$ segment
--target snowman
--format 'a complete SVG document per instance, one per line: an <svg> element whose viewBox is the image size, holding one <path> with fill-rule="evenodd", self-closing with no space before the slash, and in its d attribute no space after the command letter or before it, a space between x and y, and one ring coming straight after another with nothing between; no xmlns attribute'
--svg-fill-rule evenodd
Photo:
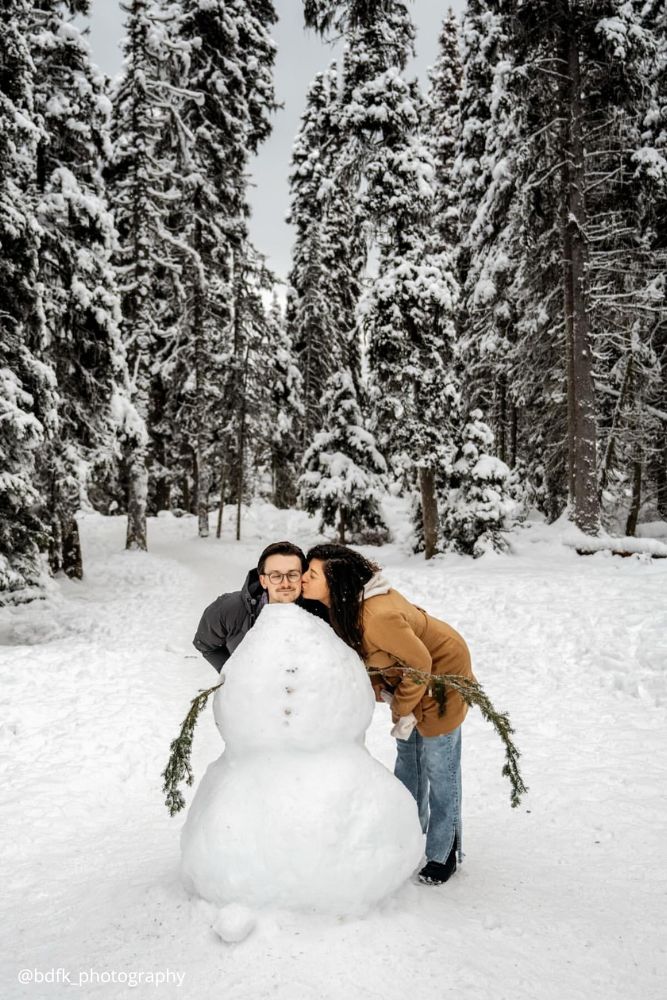
<svg viewBox="0 0 667 1000"><path fill-rule="evenodd" d="M302 909L340 915L362 912L397 889L410 876L422 858L423 837L414 800L401 783L365 749L364 736L373 715L375 697L360 657L337 637L329 625L293 604L269 604L224 667L224 685L214 695L214 718L226 746L221 757L209 766L193 799L181 837L183 880L188 890L221 907Z"/></svg>

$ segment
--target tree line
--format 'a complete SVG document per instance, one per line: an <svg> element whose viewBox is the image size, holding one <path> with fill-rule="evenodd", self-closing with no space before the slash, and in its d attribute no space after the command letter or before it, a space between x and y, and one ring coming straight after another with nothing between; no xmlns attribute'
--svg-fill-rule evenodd
<svg viewBox="0 0 667 1000"><path fill-rule="evenodd" d="M281 507L300 504L345 542L380 542L388 537L380 502L385 489L413 497L416 546L429 556L448 547L472 554L503 546L507 528L531 506L553 521L565 512L589 535L603 526L632 535L642 511L667 517L665 244L667 239L667 17L662 3L589 0L468 2L461 24L445 11L437 58L425 90L406 71L416 40L408 4L399 0L304 0L305 23L325 37L343 37L343 55L313 79L291 157L289 218L295 234L285 311L271 294L277 282L247 231L249 161L268 135L277 106L273 82L275 9L269 0L127 0L123 72L112 84L97 71L74 17L89 13L89 0L4 0L0 49L0 592L16 601L38 594L43 570L83 573L76 513L82 506L127 515L127 548L147 547L146 517L164 508L197 514L200 535L209 532L209 513L225 504L263 495Z"/></svg>

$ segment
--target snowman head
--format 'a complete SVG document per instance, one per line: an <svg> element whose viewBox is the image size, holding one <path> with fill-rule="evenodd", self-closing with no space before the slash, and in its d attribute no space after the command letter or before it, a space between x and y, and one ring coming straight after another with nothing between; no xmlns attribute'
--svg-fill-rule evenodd
<svg viewBox="0 0 667 1000"><path fill-rule="evenodd" d="M256 624L233 653L224 668L225 684L215 695L213 715L229 752L286 748L313 750L360 739L370 723L374 706L372 689L364 667L358 655L338 638L329 625L293 604L270 604L263 609Z"/></svg>

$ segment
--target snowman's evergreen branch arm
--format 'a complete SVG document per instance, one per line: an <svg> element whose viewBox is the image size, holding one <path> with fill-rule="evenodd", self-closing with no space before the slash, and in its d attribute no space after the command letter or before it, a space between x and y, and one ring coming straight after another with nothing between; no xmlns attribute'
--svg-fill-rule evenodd
<svg viewBox="0 0 667 1000"><path fill-rule="evenodd" d="M172 816L185 807L185 799L178 786L184 781L188 785L192 785L194 776L191 765L191 756L194 731L199 715L206 705L209 697L223 684L221 683L203 691L191 701L191 706L182 724L179 736L171 742L169 759L166 767L162 774L164 780L163 791L166 796L165 802Z"/></svg>
<svg viewBox="0 0 667 1000"><path fill-rule="evenodd" d="M507 713L498 712L479 682L459 675L449 675L425 673L412 668L405 664L398 664L391 669L400 670L404 675L418 684L429 686L439 706L439 715L443 715L445 710L447 689L455 690L469 706L478 706L485 720L492 724L504 745L506 761L502 771L503 775L509 778L511 786L511 804L513 808L519 805L522 797L528 790L520 774L518 760L520 753L512 738L514 731ZM383 671L379 669L367 668L370 675L382 675Z"/></svg>

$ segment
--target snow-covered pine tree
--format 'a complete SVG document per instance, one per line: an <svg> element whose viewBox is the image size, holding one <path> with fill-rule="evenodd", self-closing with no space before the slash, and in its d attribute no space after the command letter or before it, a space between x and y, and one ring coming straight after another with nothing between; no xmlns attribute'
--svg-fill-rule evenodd
<svg viewBox="0 0 667 1000"><path fill-rule="evenodd" d="M297 492L300 424L303 418L303 383L290 336L276 295L274 295L267 317L265 337L261 346L261 359L259 365L265 401L261 408L270 458L273 504L282 510L296 505Z"/></svg>
<svg viewBox="0 0 667 1000"><path fill-rule="evenodd" d="M661 83L664 104L665 12L657 20L647 5L634 17L623 9L624 20L605 21L600 29L600 59L614 68L604 78L617 112L610 119L606 142L593 141L595 171L588 201L592 287L592 327L599 343L596 382L600 403L601 501L608 521L616 514L624 534L633 535L644 502L655 512L659 486L659 467L664 458L665 424L665 350L667 249L655 239L667 196L667 155L664 120L658 130Z"/></svg>
<svg viewBox="0 0 667 1000"><path fill-rule="evenodd" d="M558 197L559 172L541 168L543 150L552 148L553 136L542 125L539 97L527 106L521 91L526 70L517 65L514 24L507 4L469 0L462 28L464 67L460 128L454 174L461 193L461 246L459 259L462 290L458 343L465 394L471 406L481 405L490 413L500 458L526 467L536 501L552 520L560 514L567 500L566 412L561 311L562 262ZM547 72L541 82L549 90L555 78Z"/></svg>
<svg viewBox="0 0 667 1000"><path fill-rule="evenodd" d="M461 98L462 70L460 51L458 20L450 7L448 13L443 21L439 37L436 61L429 74L429 87L425 128L428 144L434 160L434 210L432 230L435 249L449 252L453 256L458 248L460 236L459 198L454 176L454 166L457 136L460 131L459 107ZM453 258L449 268L455 270L456 262Z"/></svg>
<svg viewBox="0 0 667 1000"><path fill-rule="evenodd" d="M657 514L667 521L667 435L665 426L667 407L667 272L667 9L661 0L651 0L642 6L642 25L652 36L655 49L653 58L647 68L646 78L650 83L650 95L642 124L641 145L632 155L641 189L640 222L643 239L652 261L662 274L654 286L660 297L659 313L654 311L655 318L650 343L659 367L660 378L649 404L649 413L659 416L659 427L653 445L647 456L646 470L654 486L653 503Z"/></svg>
<svg viewBox="0 0 667 1000"><path fill-rule="evenodd" d="M462 229L459 261L462 292L458 339L466 394L471 406L481 406L492 421L501 459L516 462L516 404L509 381L508 369L517 318L514 241L520 216L511 210L517 199L515 162L522 152L517 139L521 105L513 102L509 82L511 67L510 11L507 4L500 2L469 3L463 23L462 34L465 65L454 176L460 195Z"/></svg>
<svg viewBox="0 0 667 1000"><path fill-rule="evenodd" d="M653 347L656 323L664 313L664 253L661 261L651 246L650 225L644 210L647 200L646 179L636 175L636 157L645 147L641 131L651 88L646 86L657 55L654 35L641 24L641 13L623 5L617 10L606 10L598 23L585 70L603 90L598 101L592 101L586 124L587 174L586 203L592 336L596 345L595 378L600 449L601 502L606 521L614 524L623 516L622 534L634 534L646 485L646 470L660 437L661 422L655 411L662 383L659 361ZM609 493L612 505L606 510Z"/></svg>
<svg viewBox="0 0 667 1000"><path fill-rule="evenodd" d="M634 321L645 307L655 275L650 275L648 255L644 252L636 210L639 193L633 180L632 155L639 144L636 125L644 116L649 89L644 82L653 56L651 35L641 26L639 8L613 0L575 4L563 2L549 9L550 25L543 24L546 7L522 11L517 56L540 70L558 59L563 71L557 87L543 88L539 100L543 125L552 135L548 159L540 164L542 170L554 171L559 183L557 205L560 222L560 248L565 328L570 493L576 522L585 530L595 532L599 507L599 486L596 450L597 438L603 446L614 421L608 414L615 409L614 393L621 391L619 358L633 341L645 339ZM523 76L525 104L535 105L535 84L542 72Z"/></svg>
<svg viewBox="0 0 667 1000"><path fill-rule="evenodd" d="M430 73L430 87L425 112L424 135L434 161L433 188L434 192L433 209L426 236L429 251L438 261L442 275L456 276L459 238L458 195L453 182L453 166L458 122L461 70L457 21L451 9L442 25L436 62ZM419 500L414 505L413 518L417 543L416 551L424 551L425 558L430 558L439 547L440 515L446 494L453 447L452 434L462 417L459 383L455 370L456 347L454 324L443 324L440 332L446 339L432 366L425 366L421 388L421 422L419 440L414 443L419 449ZM452 281L452 293L457 289Z"/></svg>
<svg viewBox="0 0 667 1000"><path fill-rule="evenodd" d="M173 49L162 0L129 0L122 7L126 15L125 64L112 95L112 153L108 171L108 186L120 243L116 261L122 308L122 337L128 358L132 403L137 417L121 430L128 488L126 546L130 549L147 549L146 512L148 485L147 463L149 443L147 424L150 416L151 374L161 342L160 310L165 284L165 271L176 275L182 266L183 250L180 240L169 230L170 207L177 196L172 192L179 189L175 160L156 155L170 110L182 96L173 82Z"/></svg>
<svg viewBox="0 0 667 1000"><path fill-rule="evenodd" d="M266 359L263 353L263 345L266 341L267 319L261 296L274 284L275 277L266 269L264 259L247 241L235 256L233 292L233 333L229 375L230 380L226 398L231 404L223 445L226 447L233 491L237 503L236 539L241 539L241 518L243 502L255 495L256 485L254 479L255 457L261 450L266 437L266 416L271 404L266 397Z"/></svg>
<svg viewBox="0 0 667 1000"><path fill-rule="evenodd" d="M31 5L23 0L3 0L0 39L0 467L0 603L30 599L37 594L42 574L42 555L48 546L48 523L45 497L39 492L35 470L45 443L57 431L57 399L54 372L41 358L45 335L38 269L40 229L29 193L35 166L37 144L44 138L33 116L33 69L27 39Z"/></svg>
<svg viewBox="0 0 667 1000"><path fill-rule="evenodd" d="M560 514L569 494L571 514L582 529L594 533L598 522L598 438L603 482L608 458L614 453L621 467L616 483L629 482L626 457L633 447L608 450L609 439L643 437L644 454L655 429L650 420L636 418L647 409L641 401L619 421L624 373L641 365L643 375L635 385L657 384L648 324L635 324L636 318L656 313L656 276L637 211L643 200L634 158L641 143L637 130L650 100L651 43L636 6L617 2L504 5L470 0L464 31L466 66L457 172L462 192L464 305L461 343L473 402L488 402L490 386L495 393L494 420L501 457L524 463L543 507L552 518Z"/></svg>
<svg viewBox="0 0 667 1000"><path fill-rule="evenodd" d="M244 250L248 158L270 131L270 113L275 109L272 75L275 47L269 33L276 16L271 2L202 3L180 0L169 9L179 12L172 30L173 43L183 51L175 81L181 94L169 118L169 143L181 175L188 180L181 186L174 214L184 251L182 286L184 291L182 312L178 320L177 364L171 368L170 396L183 401L183 412L171 414L180 437L192 439L191 458L200 535L207 535L209 498L223 429L225 408L220 391L225 380L219 365L230 353L231 328L235 321L231 308L240 258L245 281L253 256Z"/></svg>
<svg viewBox="0 0 667 1000"><path fill-rule="evenodd" d="M34 68L34 116L41 129L32 192L41 229L39 281L42 289L46 337L42 354L56 373L58 388L58 434L52 437L40 465L41 490L48 499L51 522L50 564L53 572L63 570L68 576L81 577L83 569L75 513L86 496L90 473L111 463L115 441L113 417L128 377L119 338L120 304L111 258L117 237L105 201L100 167L109 150L109 103L102 79L91 64L88 45L71 17L88 13L89 0L42 0L31 5L28 39Z"/></svg>
<svg viewBox="0 0 667 1000"><path fill-rule="evenodd" d="M320 530L335 528L340 544L355 543L380 544L389 536L380 511L381 478L386 472L386 463L376 447L373 435L365 428L353 379L348 371L331 374L324 395L325 419L323 429L316 434L304 457L304 472L299 482L302 507L311 514L320 513Z"/></svg>
<svg viewBox="0 0 667 1000"><path fill-rule="evenodd" d="M462 432L450 473L450 488L443 516L443 543L446 548L477 557L490 550L501 551L507 546L506 534L514 524L516 505L510 494L510 471L507 465L492 454L494 446L493 435L488 425L483 422L481 410L472 410Z"/></svg>
<svg viewBox="0 0 667 1000"><path fill-rule="evenodd" d="M357 216L354 190L340 171L339 156L341 149L340 117L341 113L338 72L335 62L323 73L317 75L308 90L306 107L293 150L290 180L291 204L289 219L295 230L293 261L289 277L287 322L296 350L304 388L304 414L301 437L306 447L322 424L324 414L322 400L324 388L330 375L342 367L350 370L356 384L360 378L359 339L356 314L366 253Z"/></svg>
<svg viewBox="0 0 667 1000"><path fill-rule="evenodd" d="M328 5L333 13L333 23L347 35L343 67L343 111L340 127L346 142L340 157L342 175L356 180L358 202L366 233L373 238L378 260L377 273L361 303L360 313L368 344L372 404L380 449L390 457L395 469L419 471L424 516L428 523L427 556L435 550L435 470L442 447L451 437L451 403L457 393L452 365L453 321L457 290L451 246L445 246L430 228L434 218L434 160L422 137L426 109L416 82L407 82L402 74L413 47L414 29L404 2L394 2L372 7L356 3ZM321 28L329 21L321 4L312 21Z"/></svg>

